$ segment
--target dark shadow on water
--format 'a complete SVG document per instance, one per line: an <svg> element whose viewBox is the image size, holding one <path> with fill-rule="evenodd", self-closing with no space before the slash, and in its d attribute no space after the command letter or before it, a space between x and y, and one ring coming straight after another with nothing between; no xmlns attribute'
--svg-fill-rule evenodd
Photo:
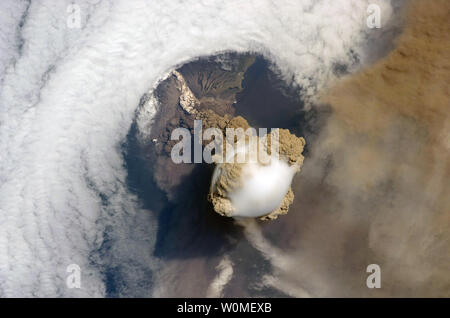
<svg viewBox="0 0 450 318"><path fill-rule="evenodd" d="M245 75L243 82L244 89L241 93L237 94L237 101L235 105L236 110L235 114L244 117L253 128L283 128L288 129L297 136L301 136L305 137L307 142L303 154L307 156L310 141L317 135L318 129L321 125L318 121L322 121L326 117L323 110L320 111L313 107L306 111L304 103L301 98L301 88L287 85L280 76L273 72L270 62L258 55L254 64L250 66Z"/></svg>
<svg viewBox="0 0 450 318"><path fill-rule="evenodd" d="M127 137L127 141L124 147L124 155L126 168L128 173L127 178L127 185L130 192L135 194L139 197L142 207L151 211L157 212L162 210L166 206L168 201L165 193L157 185L153 178L153 170L149 164L149 157L143 150L137 137L137 129L136 124L133 124Z"/></svg>
<svg viewBox="0 0 450 318"><path fill-rule="evenodd" d="M244 90L237 95L236 111L236 115L240 115L247 119L251 127L259 128L286 128L291 130L291 132L299 136L303 135L302 126L298 124L303 121L305 114L303 110L304 104L299 98L299 92L296 88L286 86L282 80L273 72L271 71L269 62L261 57L257 57L255 62L247 71L244 78L243 83Z"/></svg>
<svg viewBox="0 0 450 318"><path fill-rule="evenodd" d="M142 149L136 136L136 128L134 124L129 134L124 153L126 165L128 173L127 184L130 191L138 196L142 207L150 213L154 213L158 216L157 237L154 255L165 259L176 258L187 258L207 255L212 256L231 248L229 237L237 237L241 235L239 228L233 224L232 220L221 216L214 212L211 205L207 199L211 175L214 167L209 164L196 164L191 174L183 179L178 187L174 189L175 197L172 201L168 200L166 195L156 184L153 177L153 166L149 163L150 159L147 152Z"/></svg>
<svg viewBox="0 0 450 318"><path fill-rule="evenodd" d="M170 258L182 258L200 256L204 255L213 256L222 253L231 248L230 237L238 238L242 236L240 229L235 225L231 219L222 217L213 211L212 207L207 198L213 166L208 164L196 164L196 165L190 176L184 178L181 184L175 191L177 194L176 202L168 204L162 212L158 220L158 231L157 242L155 250L155 255L159 257Z"/></svg>

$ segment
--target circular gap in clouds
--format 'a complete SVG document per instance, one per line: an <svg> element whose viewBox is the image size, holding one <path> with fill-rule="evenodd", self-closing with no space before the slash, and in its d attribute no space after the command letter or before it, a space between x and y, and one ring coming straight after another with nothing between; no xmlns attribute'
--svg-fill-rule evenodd
<svg viewBox="0 0 450 318"><path fill-rule="evenodd" d="M178 121L175 126L170 126L171 117L181 116L182 111L178 104L179 92L176 88L171 74L153 90L143 96L137 111L135 120L128 134L124 154L128 174L127 181L128 189L139 198L144 213L149 213L158 217L157 236L154 255L163 262L168 262L181 264L202 258L206 262L214 262L215 258L226 252L234 265L234 274L224 292L240 289L239 293L249 296L264 295L280 296L280 292L273 289L259 286L260 277L271 272L270 264L251 245L244 237L241 227L236 225L232 219L222 217L215 213L206 198L214 165L202 164L183 164L164 170L169 163L160 164L153 139L160 139L161 134L169 127L178 127ZM177 67L177 71L183 75L194 92L202 94L195 85L200 74L213 73L215 69L227 69L230 65L248 57L254 58L241 80L242 90L228 94L228 88L219 97L229 101L235 98L230 110L235 116L242 115L254 128L287 128L299 136L306 136L307 140L313 140L329 112L314 107L306 109L301 96L301 87L285 83L278 67L259 54L226 52L215 55L200 57ZM114 269L107 274L110 287L108 293L114 295L117 290L115 281L120 281L120 276ZM264 272L252 271L252 262L246 258L249 252L252 256L252 260L258 259ZM197 273L214 280L215 270L213 265L209 273ZM175 180L179 175L183 175L173 187L166 183ZM166 174L175 174L166 180ZM242 277L247 277L245 285L242 281Z"/></svg>

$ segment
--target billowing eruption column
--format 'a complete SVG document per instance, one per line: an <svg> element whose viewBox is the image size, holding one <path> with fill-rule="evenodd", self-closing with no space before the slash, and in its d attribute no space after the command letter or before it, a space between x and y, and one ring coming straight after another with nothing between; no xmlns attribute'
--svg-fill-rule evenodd
<svg viewBox="0 0 450 318"><path fill-rule="evenodd" d="M291 187L291 183L294 176L301 168L304 158L302 154L306 142L304 138L295 136L286 129L274 130L263 136L245 134L234 136L225 135L227 128L241 128L245 131L250 128L248 122L241 116L231 118L227 116L222 117L211 111L206 111L198 113L198 118L202 119L204 127L214 127L220 129L226 137L226 142L232 147L233 151L227 153L227 148L223 146L223 155L213 157L216 167L212 177L210 191L208 197L216 212L224 216L239 218L259 218L263 220L276 219L279 215L286 214L295 197ZM273 142L278 139L277 147Z"/></svg>

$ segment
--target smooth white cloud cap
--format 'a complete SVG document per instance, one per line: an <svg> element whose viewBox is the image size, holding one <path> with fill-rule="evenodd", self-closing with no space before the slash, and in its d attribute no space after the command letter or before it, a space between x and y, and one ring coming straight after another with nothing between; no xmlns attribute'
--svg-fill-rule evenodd
<svg viewBox="0 0 450 318"><path fill-rule="evenodd" d="M248 163L242 169L242 178L243 186L231 192L229 197L235 209L232 217L249 217L254 218L263 216L268 214L279 207L284 197L288 191L294 175L296 171L295 167L290 166L285 162L272 157L271 164L265 166L258 163Z"/></svg>

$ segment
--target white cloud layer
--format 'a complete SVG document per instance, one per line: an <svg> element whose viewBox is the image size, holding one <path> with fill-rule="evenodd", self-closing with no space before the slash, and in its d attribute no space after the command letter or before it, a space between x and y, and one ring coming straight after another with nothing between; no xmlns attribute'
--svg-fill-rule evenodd
<svg viewBox="0 0 450 318"><path fill-rule="evenodd" d="M0 1L0 13L0 296L104 296L106 288L102 270L105 265L126 267L130 259L143 270L128 274L120 292L139 295L149 288L134 289L137 282L157 268L158 264L151 256L156 224L149 213L141 214L136 198L126 189L126 173L120 147L127 134L140 98L176 65L197 57L227 50L259 52L276 62L285 78L292 78L311 96L328 81L335 63L348 64L353 62L351 50L364 60L364 48L370 32L365 23L368 0L250 1L75 1L81 8L81 29L67 28L67 7L72 0L33 2ZM67 266L73 263L80 265L82 272L81 290L68 289L65 284ZM381 1L383 18L391 13L389 1Z"/></svg>

